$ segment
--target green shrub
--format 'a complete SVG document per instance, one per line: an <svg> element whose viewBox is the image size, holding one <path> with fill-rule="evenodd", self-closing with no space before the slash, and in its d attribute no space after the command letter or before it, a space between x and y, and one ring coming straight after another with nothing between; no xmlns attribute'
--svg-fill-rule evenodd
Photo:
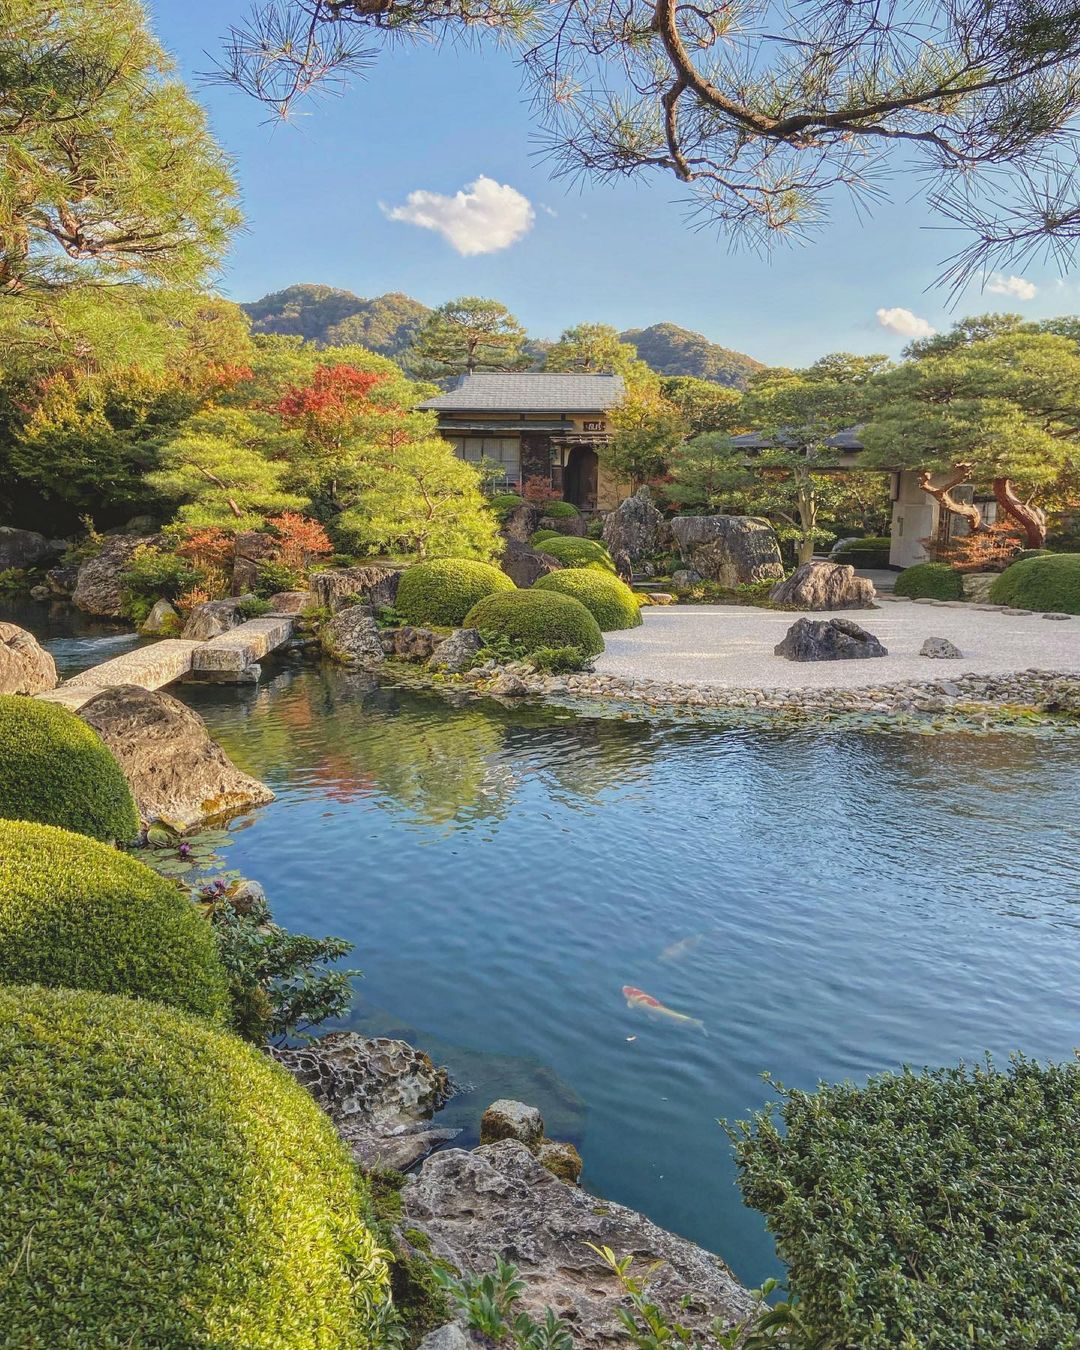
<svg viewBox="0 0 1080 1350"><path fill-rule="evenodd" d="M613 573L615 569L610 553L601 543L590 539L556 535L543 543L543 550L553 556L565 566L574 568L591 567Z"/></svg>
<svg viewBox="0 0 1080 1350"><path fill-rule="evenodd" d="M641 626L642 620L637 598L628 586L615 576L592 568L565 568L538 579L533 588L571 596L583 603L596 620L602 633Z"/></svg>
<svg viewBox="0 0 1080 1350"><path fill-rule="evenodd" d="M228 1012L227 979L212 929L183 891L139 861L108 846L55 827L3 820L0 824L0 984L32 984L83 989L153 999L220 1022Z"/></svg>
<svg viewBox="0 0 1080 1350"><path fill-rule="evenodd" d="M532 652L530 659L535 669L541 673L556 674L577 672L587 668L591 663L581 649L575 646L564 646L560 647L541 647Z"/></svg>
<svg viewBox="0 0 1080 1350"><path fill-rule="evenodd" d="M534 532L530 537L529 541L531 546L543 550L545 542L552 539L560 539L565 537L557 531L549 529L542 529Z"/></svg>
<svg viewBox="0 0 1080 1350"><path fill-rule="evenodd" d="M581 602L571 597L533 588L529 590L513 590L490 595L473 607L464 620L466 626L509 639L530 653L544 647L577 646L587 658L597 655L605 649L603 639L595 619Z"/></svg>
<svg viewBox="0 0 1080 1350"><path fill-rule="evenodd" d="M152 545L141 545L134 550L119 576L124 614L136 622L143 622L156 600L163 598L172 601L206 580L206 571L177 554Z"/></svg>
<svg viewBox="0 0 1080 1350"><path fill-rule="evenodd" d="M518 507L524 504L524 498L517 494L508 492L494 494L490 499L490 506L498 518L502 520Z"/></svg>
<svg viewBox="0 0 1080 1350"><path fill-rule="evenodd" d="M138 835L139 821L132 795L119 765L95 732L74 713L56 704L26 697L0 695L0 818L28 820L51 824L102 840L128 842Z"/></svg>
<svg viewBox="0 0 1080 1350"><path fill-rule="evenodd" d="M744 1200L765 1214L807 1327L824 1344L874 1350L903 1346L956 1350L973 1347L1055 1347L1080 1345L1080 1246L1071 1238L1080 1228L1080 1065L1042 1065L1017 1058L1003 1074L986 1065L880 1075L859 1088L849 1083L821 1087L814 1094L784 1090L775 1106L728 1130L734 1142Z"/></svg>
<svg viewBox="0 0 1080 1350"><path fill-rule="evenodd" d="M846 563L856 567L877 568L889 567L891 546L891 539L887 537L868 536L863 538L848 540L830 555L832 561Z"/></svg>
<svg viewBox="0 0 1080 1350"><path fill-rule="evenodd" d="M1013 564L1006 569L991 587L990 598L992 602L1038 611L1080 614L1080 554L1068 553L1031 557Z"/></svg>
<svg viewBox="0 0 1080 1350"><path fill-rule="evenodd" d="M601 517L596 516L589 521L587 527L587 537L594 540L602 540L603 536L603 528L604 522Z"/></svg>
<svg viewBox="0 0 1080 1350"><path fill-rule="evenodd" d="M385 1306L386 1268L361 1215L368 1200L347 1152L309 1094L267 1056L231 1035L172 1009L102 994L25 987L0 989L0 1073L5 1085L0 1125L0 1261L0 1323L5 1344L54 1350L118 1347L247 1347L258 1350L364 1350L383 1341L376 1325Z"/></svg>
<svg viewBox="0 0 1080 1350"><path fill-rule="evenodd" d="M963 598L962 575L943 563L926 562L907 567L897 578L894 589L895 594L912 598L931 598L949 600Z"/></svg>
<svg viewBox="0 0 1080 1350"><path fill-rule="evenodd" d="M460 625L471 608L485 597L496 592L514 590L514 582L493 564L467 559L439 559L414 565L404 570L395 602L396 610L408 624L451 626Z"/></svg>
<svg viewBox="0 0 1080 1350"><path fill-rule="evenodd" d="M555 500L545 504L542 508L543 515L552 519L562 519L577 518L581 515L579 509L571 503L566 501Z"/></svg>
<svg viewBox="0 0 1080 1350"><path fill-rule="evenodd" d="M277 593L307 589L307 581L303 571L279 560L269 559L259 563L257 579L253 590L257 597L267 598Z"/></svg>

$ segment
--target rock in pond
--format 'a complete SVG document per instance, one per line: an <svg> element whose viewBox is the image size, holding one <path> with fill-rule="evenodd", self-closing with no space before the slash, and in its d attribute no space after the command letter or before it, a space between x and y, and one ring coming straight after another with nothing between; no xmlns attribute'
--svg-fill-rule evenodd
<svg viewBox="0 0 1080 1350"><path fill-rule="evenodd" d="M46 582L51 593L56 596L67 597L71 596L77 584L80 568L79 564L64 564L51 569L46 574Z"/></svg>
<svg viewBox="0 0 1080 1350"><path fill-rule="evenodd" d="M79 709L79 714L98 734L117 759L132 790L143 825L161 823L177 831L191 830L198 825L272 801L275 795L265 784L239 770L210 736L200 717L185 705L162 691L150 691L135 685L117 685L94 696Z"/></svg>
<svg viewBox="0 0 1080 1350"><path fill-rule="evenodd" d="M363 605L353 605L340 611L322 632L323 647L331 657L347 665L371 665L380 663L386 659L381 633L370 609Z"/></svg>
<svg viewBox="0 0 1080 1350"><path fill-rule="evenodd" d="M358 597L365 604L376 608L393 606L402 574L400 568L377 564L371 564L339 569L326 569L312 574L310 584L318 605L336 613Z"/></svg>
<svg viewBox="0 0 1080 1350"><path fill-rule="evenodd" d="M562 1181L572 1184L578 1184L583 1168L583 1161L576 1147L569 1142L544 1139L536 1151L537 1158L545 1168Z"/></svg>
<svg viewBox="0 0 1080 1350"><path fill-rule="evenodd" d="M482 1274L492 1271L497 1256L515 1263L526 1286L522 1301L525 1310L542 1318L548 1307L573 1322L576 1346L597 1350L625 1346L628 1340L617 1313L625 1298L620 1284L588 1244L607 1246L620 1255L633 1254L635 1272L649 1278L650 1296L670 1320L682 1323L707 1342L714 1318L729 1326L751 1313L755 1302L719 1257L661 1228L634 1210L602 1200L556 1178L522 1143L508 1139L470 1151L455 1149L434 1154L402 1190L404 1223L427 1234L433 1256L447 1261L463 1272Z"/></svg>
<svg viewBox="0 0 1080 1350"><path fill-rule="evenodd" d="M446 1070L435 1066L427 1055L402 1041L385 1038L367 1038L351 1032L335 1032L299 1048L271 1048L271 1054L316 1098L359 1163L367 1167L381 1166L402 1170L419 1162L439 1144L453 1139L461 1132L456 1129L432 1129L427 1124L432 1114L443 1106L453 1092Z"/></svg>
<svg viewBox="0 0 1080 1350"><path fill-rule="evenodd" d="M603 526L603 541L611 554L624 553L635 563L645 556L659 551L670 532L662 514L654 504L649 487L644 485L633 495L623 500L617 508L606 516Z"/></svg>
<svg viewBox="0 0 1080 1350"><path fill-rule="evenodd" d="M244 622L240 609L241 602L251 596L238 596L201 603L192 609L180 635L187 640L207 641L223 635Z"/></svg>
<svg viewBox="0 0 1080 1350"><path fill-rule="evenodd" d="M533 548L519 540L509 539L499 564L501 569L519 588L526 589L530 587L540 578L560 569L562 565L556 558L540 549Z"/></svg>
<svg viewBox="0 0 1080 1350"><path fill-rule="evenodd" d="M162 598L156 601L146 618L140 626L140 632L147 635L161 635L166 632L175 635L180 625L180 616L172 604L166 599Z"/></svg>
<svg viewBox="0 0 1080 1350"><path fill-rule="evenodd" d="M429 669L449 673L459 673L469 668L478 652L483 648L484 644L478 630L469 628L459 628L438 644L427 664Z"/></svg>
<svg viewBox="0 0 1080 1350"><path fill-rule="evenodd" d="M769 595L770 601L803 610L820 611L872 608L876 594L873 583L867 578L857 577L851 565L826 561L812 561L799 566L791 576L771 589Z"/></svg>
<svg viewBox="0 0 1080 1350"><path fill-rule="evenodd" d="M0 571L13 570L25 570L36 567L64 551L65 542L48 539L38 532L0 525Z"/></svg>
<svg viewBox="0 0 1080 1350"><path fill-rule="evenodd" d="M159 545L161 536L113 536L105 539L98 553L81 564L72 596L74 605L83 612L100 617L120 617L123 612L124 595L121 574L136 550L141 547Z"/></svg>
<svg viewBox="0 0 1080 1350"><path fill-rule="evenodd" d="M919 651L920 656L939 659L959 659L963 657L963 652L947 638L939 637L928 637L922 645Z"/></svg>
<svg viewBox="0 0 1080 1350"><path fill-rule="evenodd" d="M814 620L801 618L790 628L782 641L774 648L775 654L796 661L815 661L861 659L887 656L887 650L876 637L849 619Z"/></svg>
<svg viewBox="0 0 1080 1350"><path fill-rule="evenodd" d="M782 581L784 573L775 530L767 520L755 517L715 515L675 518L671 523L672 536L683 561L703 577L727 587L770 580Z"/></svg>
<svg viewBox="0 0 1080 1350"><path fill-rule="evenodd" d="M505 1139L514 1139L535 1152L543 1139L544 1124L540 1111L535 1107L512 1099L499 1099L492 1103L484 1112L481 1120L480 1133L481 1144L495 1143Z"/></svg>
<svg viewBox="0 0 1080 1350"><path fill-rule="evenodd" d="M29 632L13 624L0 621L0 694L34 695L54 689L59 684L54 659Z"/></svg>
<svg viewBox="0 0 1080 1350"><path fill-rule="evenodd" d="M426 662L432 655L440 640L437 634L427 628L410 625L404 625L399 628L382 632L383 651L388 655L404 661L416 663Z"/></svg>

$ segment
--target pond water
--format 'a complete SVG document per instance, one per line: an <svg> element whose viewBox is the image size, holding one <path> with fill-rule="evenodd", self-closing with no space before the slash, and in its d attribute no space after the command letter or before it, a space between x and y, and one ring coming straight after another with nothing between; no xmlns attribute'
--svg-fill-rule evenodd
<svg viewBox="0 0 1080 1350"><path fill-rule="evenodd" d="M443 1116L473 1130L485 1102L507 1094L539 1104L553 1134L579 1143L589 1186L718 1251L748 1283L778 1271L761 1218L741 1205L720 1117L739 1118L769 1098L762 1071L802 1088L903 1064L937 1064L1019 1049L1038 1057L1066 1057L1080 1040L1080 742L1075 735L865 734L848 730L738 729L540 708L453 703L337 670L278 664L257 688L177 688L239 764L275 788L275 803L235 822L226 864L265 883L277 919L290 928L350 938L363 973L350 1026L369 1032L405 1034L434 1053L469 1089ZM705 1025L655 1020L626 1005L621 988L634 985ZM110 640L85 638L77 660Z"/></svg>

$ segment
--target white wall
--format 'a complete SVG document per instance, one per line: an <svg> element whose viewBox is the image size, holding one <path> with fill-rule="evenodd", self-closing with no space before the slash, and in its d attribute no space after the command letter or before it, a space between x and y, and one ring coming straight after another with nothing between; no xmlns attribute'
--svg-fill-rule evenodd
<svg viewBox="0 0 1080 1350"><path fill-rule="evenodd" d="M926 560L927 556L922 540L933 535L937 525L937 501L919 487L919 473L906 470L899 473L894 481L897 485L892 514L891 531L890 564L896 567L905 567Z"/></svg>

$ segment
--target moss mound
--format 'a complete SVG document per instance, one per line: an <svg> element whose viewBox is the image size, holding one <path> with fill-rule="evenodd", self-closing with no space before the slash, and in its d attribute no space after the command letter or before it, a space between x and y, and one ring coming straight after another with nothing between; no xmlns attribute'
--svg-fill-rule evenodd
<svg viewBox="0 0 1080 1350"><path fill-rule="evenodd" d="M0 989L0 1075L6 1085L0 1123L0 1249L6 1276L0 1288L0 1318L5 1344L61 1350L136 1346L191 1350L230 1346L266 1350L360 1350L378 1343L372 1323L382 1297L387 1272L360 1217L364 1201L349 1156L311 1097L259 1050L176 1010L112 996L29 987Z"/></svg>
<svg viewBox="0 0 1080 1350"><path fill-rule="evenodd" d="M542 514L553 519L563 519L576 518L580 516L580 512L576 506L569 502L556 500L544 504L542 508Z"/></svg>
<svg viewBox="0 0 1080 1350"><path fill-rule="evenodd" d="M0 983L76 988L153 999L220 1022L228 1011L227 980L210 927L183 892L139 861L102 844L51 826L0 820Z"/></svg>
<svg viewBox="0 0 1080 1350"><path fill-rule="evenodd" d="M557 535L542 542L543 551L553 556L566 567L575 568L591 567L596 569L614 573L615 569L610 553L601 543L591 539Z"/></svg>
<svg viewBox="0 0 1080 1350"><path fill-rule="evenodd" d="M916 564L904 570L897 578L894 589L895 594L912 598L930 598L946 600L960 599L963 595L962 575L943 563L928 562Z"/></svg>
<svg viewBox="0 0 1080 1350"><path fill-rule="evenodd" d="M533 589L549 591L570 596L584 604L595 619L602 633L641 626L642 621L638 601L631 589L618 578L607 573L592 568L566 568L543 577L535 582Z"/></svg>
<svg viewBox="0 0 1080 1350"><path fill-rule="evenodd" d="M1009 566L994 583L990 592L991 602L1039 611L1080 614L1080 554L1048 554L1024 559Z"/></svg>
<svg viewBox="0 0 1080 1350"><path fill-rule="evenodd" d="M600 629L591 613L580 601L568 596L533 588L490 595L475 606L466 617L465 624L483 632L505 637L530 652L546 647L578 647L585 656L595 656L604 650L604 644Z"/></svg>
<svg viewBox="0 0 1080 1350"><path fill-rule="evenodd" d="M478 601L491 594L514 589L514 583L506 574L492 564L466 559L442 559L413 565L403 573L394 607L408 623L418 625L432 624L444 626L459 626L468 612Z"/></svg>
<svg viewBox="0 0 1080 1350"><path fill-rule="evenodd" d="M127 842L137 837L139 826L137 811L128 785L113 755L89 726L66 708L40 700L10 695L0 697L0 817L54 825L105 841Z"/></svg>
<svg viewBox="0 0 1080 1350"><path fill-rule="evenodd" d="M560 539L565 537L557 531L549 529L541 529L534 532L530 537L530 545L535 548L544 549L544 544L551 539Z"/></svg>

